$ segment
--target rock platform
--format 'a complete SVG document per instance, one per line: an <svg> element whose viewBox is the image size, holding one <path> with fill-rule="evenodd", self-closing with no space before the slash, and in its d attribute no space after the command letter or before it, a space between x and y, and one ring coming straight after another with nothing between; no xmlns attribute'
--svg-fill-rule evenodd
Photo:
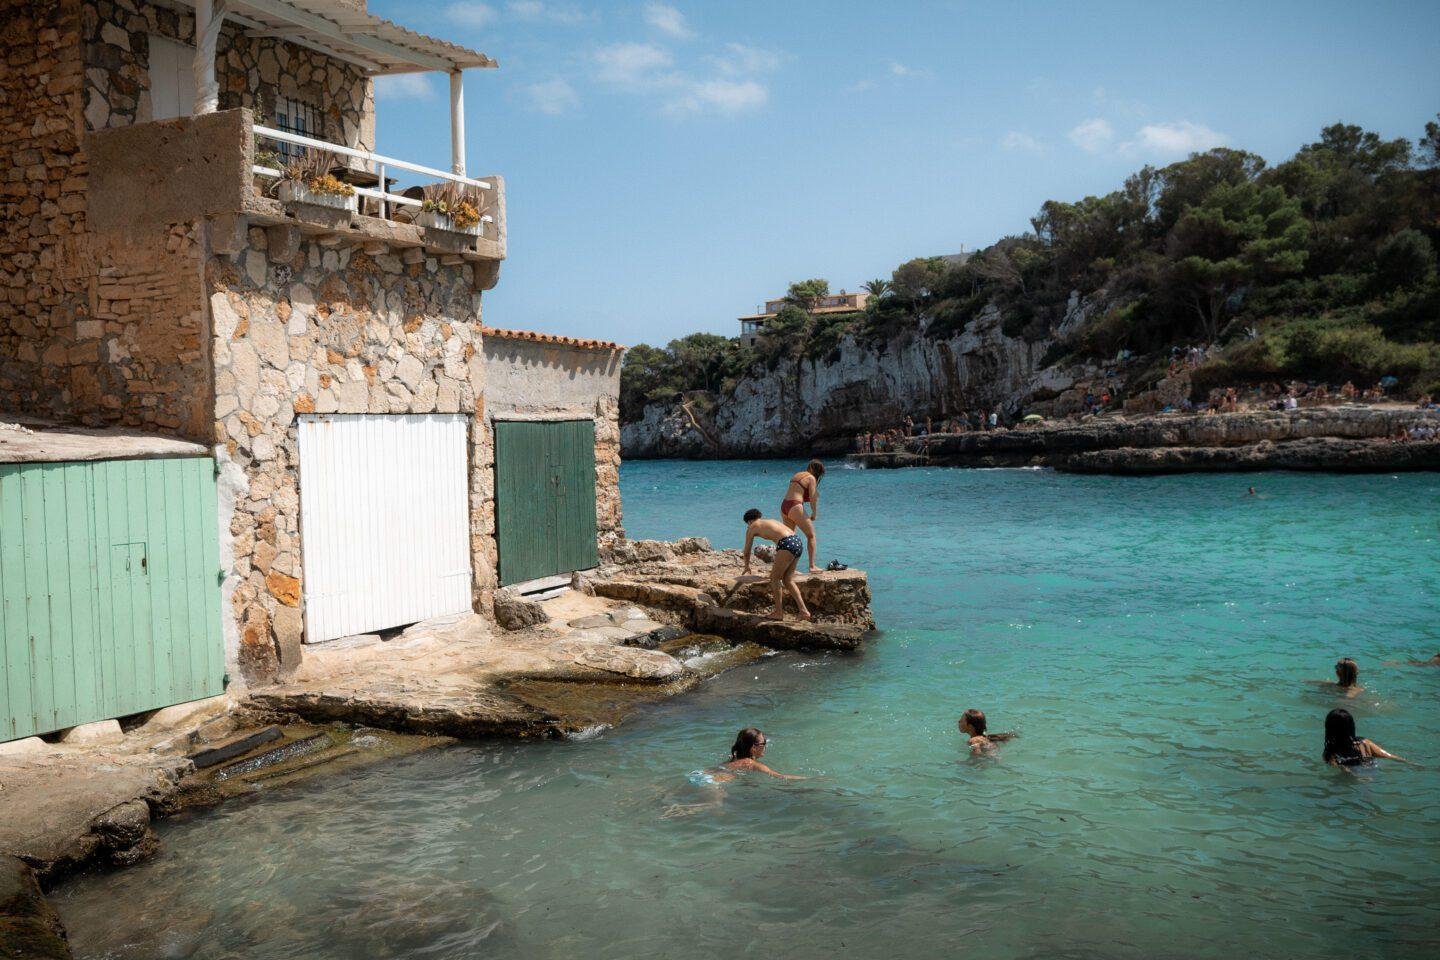
<svg viewBox="0 0 1440 960"><path fill-rule="evenodd" d="M1242 411L1212 415L1184 414L1091 417L1080 423L1052 422L1017 428L909 438L900 452L851 455L848 459L858 465L876 468L915 466L1006 467L1041 466L1078 473L1145 474L1211 471L1295 470L1341 472L1374 472L1440 470L1440 440L1394 442L1397 431L1424 423L1440 428L1440 410L1420 410L1407 405L1310 406L1292 411Z"/></svg>

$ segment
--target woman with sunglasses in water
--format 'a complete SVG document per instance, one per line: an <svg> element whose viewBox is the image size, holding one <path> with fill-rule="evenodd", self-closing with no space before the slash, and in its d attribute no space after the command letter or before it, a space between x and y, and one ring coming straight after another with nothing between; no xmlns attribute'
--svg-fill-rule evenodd
<svg viewBox="0 0 1440 960"><path fill-rule="evenodd" d="M740 731L731 750L729 760L708 772L713 782L722 782L735 779L735 775L741 772L756 771L781 779L790 780L802 780L806 777L780 773L765 765L761 760L768 742L764 733L757 728L750 727Z"/></svg>

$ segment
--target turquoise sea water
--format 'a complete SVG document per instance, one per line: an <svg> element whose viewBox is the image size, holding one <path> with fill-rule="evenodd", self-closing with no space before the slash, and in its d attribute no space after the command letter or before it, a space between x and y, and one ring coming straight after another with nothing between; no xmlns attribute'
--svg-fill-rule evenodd
<svg viewBox="0 0 1440 960"><path fill-rule="evenodd" d="M1440 669L1382 664L1440 653L1440 478L1430 475L1340 477L1290 474L1123 479L1021 471L832 471L821 486L821 553L869 570L882 635L860 656L780 655L722 676L587 742L461 746L287 789L162 828L163 856L147 865L66 886L57 898L81 957L878 957L1295 958L1436 957L1440 942ZM739 545L745 507L777 511L789 463L627 463L621 476L631 537L709 536L717 545ZM685 774L723 759L737 728L754 723L770 734L769 764L814 778L797 784L747 778L726 788L720 806L666 819L669 806L713 800ZM1341 773L1320 764L1322 718L1336 704L1355 713L1361 733L1420 763ZM969 759L953 724L966 707L984 708L994 729L1020 733L994 757ZM1340 654L1358 658L1365 693L1346 702L1321 685Z"/></svg>

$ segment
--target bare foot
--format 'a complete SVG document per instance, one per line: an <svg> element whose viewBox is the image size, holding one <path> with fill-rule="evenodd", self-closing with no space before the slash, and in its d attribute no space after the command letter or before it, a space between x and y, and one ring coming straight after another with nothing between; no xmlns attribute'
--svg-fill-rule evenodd
<svg viewBox="0 0 1440 960"><path fill-rule="evenodd" d="M784 621L784 615L783 611L780 612L773 612L766 618L775 621Z"/></svg>
<svg viewBox="0 0 1440 960"><path fill-rule="evenodd" d="M813 613L806 611L800 615L802 619L808 622L813 623L815 622L815 617Z"/></svg>
<svg viewBox="0 0 1440 960"><path fill-rule="evenodd" d="M812 565L809 568L807 572L808 574L813 575L823 572L821 569Z"/></svg>

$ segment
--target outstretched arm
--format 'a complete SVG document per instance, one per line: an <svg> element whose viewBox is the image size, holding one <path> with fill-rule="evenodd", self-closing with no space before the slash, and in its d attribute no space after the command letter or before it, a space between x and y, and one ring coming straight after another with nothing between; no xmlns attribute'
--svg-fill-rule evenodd
<svg viewBox="0 0 1440 960"><path fill-rule="evenodd" d="M1364 742L1367 754L1372 757L1390 759L1409 763L1405 759L1390 753L1385 750L1373 741L1365 738Z"/></svg>
<svg viewBox="0 0 1440 960"><path fill-rule="evenodd" d="M754 769L780 779L789 780L804 780L808 778L803 776L783 774L772 769L758 761L753 761Z"/></svg>
<svg viewBox="0 0 1440 960"><path fill-rule="evenodd" d="M742 576L750 574L751 554L754 535L748 528L743 550L744 558L744 564Z"/></svg>

